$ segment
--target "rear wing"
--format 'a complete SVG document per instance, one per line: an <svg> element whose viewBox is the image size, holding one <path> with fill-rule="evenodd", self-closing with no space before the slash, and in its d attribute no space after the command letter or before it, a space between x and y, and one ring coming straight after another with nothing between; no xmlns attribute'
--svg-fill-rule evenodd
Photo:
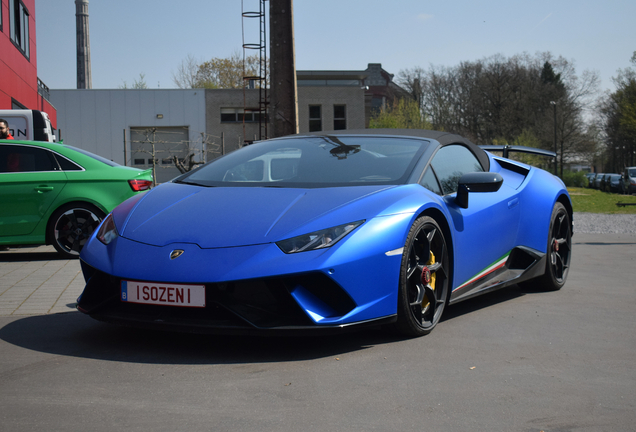
<svg viewBox="0 0 636 432"><path fill-rule="evenodd" d="M479 147L486 151L499 151L503 152L503 157L508 158L509 152L519 152L537 155L551 157L556 158L556 153L552 151L536 148L523 146L505 145L480 145Z"/></svg>

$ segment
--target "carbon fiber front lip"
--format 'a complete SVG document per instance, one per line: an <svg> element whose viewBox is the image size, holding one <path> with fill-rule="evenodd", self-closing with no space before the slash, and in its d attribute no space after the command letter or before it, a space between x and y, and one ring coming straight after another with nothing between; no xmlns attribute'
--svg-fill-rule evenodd
<svg viewBox="0 0 636 432"><path fill-rule="evenodd" d="M124 316L114 314L92 313L90 317L102 322L136 328L143 329L199 334L239 335L284 336L304 335L309 334L314 335L336 333L345 331L362 329L392 324L397 320L397 314L354 323L335 325L287 326L263 328L254 326L245 322L244 325L203 322L189 322L185 320L174 321L137 319L128 315Z"/></svg>

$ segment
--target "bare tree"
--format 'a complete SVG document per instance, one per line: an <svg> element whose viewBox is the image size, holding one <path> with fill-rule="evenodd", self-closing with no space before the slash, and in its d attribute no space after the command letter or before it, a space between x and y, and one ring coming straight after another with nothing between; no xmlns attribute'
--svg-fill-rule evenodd
<svg viewBox="0 0 636 432"><path fill-rule="evenodd" d="M148 86L145 80L145 74L140 72L139 79L135 79L130 87L128 86L126 81L123 81L123 84L118 88L123 89L148 89Z"/></svg>
<svg viewBox="0 0 636 432"><path fill-rule="evenodd" d="M152 162L153 181L156 183L157 175L158 170L176 167L181 173L185 173L206 162L220 155L221 151L221 145L216 141L222 138L202 132L196 139L187 141L168 139L159 139L157 128L148 128L140 132L143 138L136 140L132 140L130 143L141 144L134 149L136 153L143 153L147 154ZM170 131L162 130L160 135L165 137Z"/></svg>
<svg viewBox="0 0 636 432"><path fill-rule="evenodd" d="M216 140L223 138L205 133L201 133L201 140L194 141L190 141L188 147L189 148L188 153L184 158L180 159L176 155L172 156L173 163L179 171L183 174L192 170L198 166L203 164L217 157L221 154L221 145Z"/></svg>
<svg viewBox="0 0 636 432"><path fill-rule="evenodd" d="M197 80L197 75L199 67L199 62L189 53L186 58L182 60L176 72L172 72L172 77L173 81L177 87L183 89L196 88Z"/></svg>

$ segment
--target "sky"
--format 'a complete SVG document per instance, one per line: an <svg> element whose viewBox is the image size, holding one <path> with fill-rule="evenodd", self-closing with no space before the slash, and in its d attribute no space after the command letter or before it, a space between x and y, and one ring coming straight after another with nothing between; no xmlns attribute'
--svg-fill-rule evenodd
<svg viewBox="0 0 636 432"><path fill-rule="evenodd" d="M365 70L369 63L379 63L391 74L416 67L455 66L464 61L474 61L500 54L506 57L549 51L574 63L578 75L585 70L595 71L601 76L601 90L615 90L612 80L619 68L628 68L636 46L636 0L493 0L486 2L467 0L432 1L428 0L295 0L293 4L295 36L296 66L297 70ZM94 89L111 89L129 86L143 74L149 88L176 88L172 77L183 60L189 55L202 62L215 57L228 57L236 52L242 54L243 43L258 43L258 19L242 17L242 12L259 11L259 0L89 0L89 13L92 83ZM51 89L76 89L76 29L74 0L35 0L38 76Z"/></svg>

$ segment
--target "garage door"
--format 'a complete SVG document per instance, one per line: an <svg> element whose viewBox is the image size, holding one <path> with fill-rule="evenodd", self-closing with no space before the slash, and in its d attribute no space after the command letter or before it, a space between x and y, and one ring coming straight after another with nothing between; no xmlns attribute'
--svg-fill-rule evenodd
<svg viewBox="0 0 636 432"><path fill-rule="evenodd" d="M150 128L136 127L130 127L131 139L131 166L138 168L145 169L153 167L153 157L155 161L155 179L156 183L161 183L166 182L181 174L174 164L174 156L182 161L187 156L189 148L189 140L188 127L154 127Z"/></svg>

